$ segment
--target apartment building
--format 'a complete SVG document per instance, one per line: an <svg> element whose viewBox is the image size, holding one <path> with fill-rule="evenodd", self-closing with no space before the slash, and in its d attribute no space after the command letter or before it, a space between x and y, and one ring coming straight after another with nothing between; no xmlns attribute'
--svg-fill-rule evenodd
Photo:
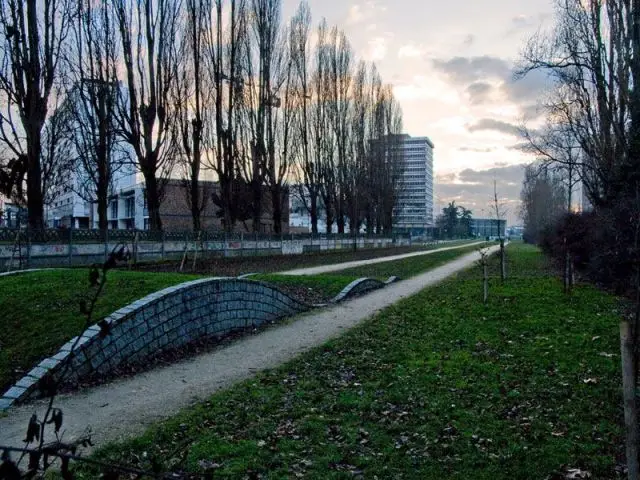
<svg viewBox="0 0 640 480"><path fill-rule="evenodd" d="M412 137L406 134L400 136L399 142L393 144L393 148L398 149L402 159L403 171L398 185L399 190L398 197L394 211L393 224L394 230L400 233L410 233L414 235L424 235L430 227L433 227L433 155L434 145L428 137Z"/></svg>

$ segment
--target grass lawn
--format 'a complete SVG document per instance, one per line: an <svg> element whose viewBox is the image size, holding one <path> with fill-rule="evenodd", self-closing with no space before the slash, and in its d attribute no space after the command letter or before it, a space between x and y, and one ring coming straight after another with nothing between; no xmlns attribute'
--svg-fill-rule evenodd
<svg viewBox="0 0 640 480"><path fill-rule="evenodd" d="M409 278L447 263L463 255L477 250L481 245L472 246L439 252L426 255L410 257L405 259L368 265L361 266L328 273L327 275L351 276L356 278L365 277L377 278L383 280L395 275L403 279Z"/></svg>
<svg viewBox="0 0 640 480"><path fill-rule="evenodd" d="M355 253L349 245L341 249L309 252L302 255L270 255L222 257L199 257L196 266L195 273L217 276L237 276L248 273L274 273L293 269L326 265L408 253L429 250L468 243L475 240L463 240L442 244L416 244L410 246L379 248L359 248ZM162 272L176 272L181 260L171 260L169 261L144 263L137 266L135 270ZM190 258L185 265L185 272L191 272L192 264Z"/></svg>
<svg viewBox="0 0 640 480"><path fill-rule="evenodd" d="M61 345L82 331L84 319L79 310L79 300L89 294L88 269L64 269L29 273L0 278L0 310L2 317L2 327L0 331L0 393L8 388L44 357L54 354ZM95 317L96 321L118 309L146 295L166 287L187 281L198 276L172 272L161 273L121 270L111 270L105 291L98 303ZM274 275L262 275L252 278L272 283L310 303L323 303L335 296L349 283L359 276L333 274L304 277L290 277ZM431 255L439 258L448 251Z"/></svg>
<svg viewBox="0 0 640 480"><path fill-rule="evenodd" d="M423 256L411 257L406 259L369 265L316 275L300 275L296 276L273 274L261 274L248 277L253 280L259 280L273 284L310 303L322 303L328 301L337 295L343 288L356 279L364 277L374 278L384 281L394 275L404 278L414 276L442 265L477 249L477 246L439 252Z"/></svg>
<svg viewBox="0 0 640 480"><path fill-rule="evenodd" d="M327 478L508 479L566 478L552 475L573 468L588 470L594 479L616 478L615 467L621 444L618 336L619 305L616 299L589 286L578 286L572 297L564 297L560 280L543 275L548 269L542 256L532 247L511 244L509 251L511 277L505 285L493 279L489 306L482 305L479 275L475 268L397 304L339 338L288 363L212 396L208 402L187 410L149 430L145 435L126 443L109 445L97 456L146 468L156 460L166 469L215 470L215 478Z"/></svg>
<svg viewBox="0 0 640 480"><path fill-rule="evenodd" d="M81 333L85 320L79 309L79 300L89 294L88 269L70 269L34 272L0 278L0 311L2 326L0 330L0 388L2 392L43 357L53 354L69 339ZM95 321L134 301L156 291L198 277L179 274L160 274L115 270L110 272L104 292L97 303Z"/></svg>
<svg viewBox="0 0 640 480"><path fill-rule="evenodd" d="M339 275L326 275L326 274L302 276L292 276L273 274L262 274L249 277L250 280L257 280L272 284L292 294L297 298L305 300L308 303L322 303L328 301L341 292L343 288L360 277L355 276Z"/></svg>

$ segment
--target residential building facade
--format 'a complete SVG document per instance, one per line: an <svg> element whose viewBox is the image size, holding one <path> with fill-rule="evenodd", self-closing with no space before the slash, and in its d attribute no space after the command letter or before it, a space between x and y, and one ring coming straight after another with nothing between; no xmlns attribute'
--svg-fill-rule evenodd
<svg viewBox="0 0 640 480"><path fill-rule="evenodd" d="M18 206L17 204L0 195L0 228L19 228L21 225L26 227L27 213L26 208Z"/></svg>
<svg viewBox="0 0 640 480"><path fill-rule="evenodd" d="M394 148L399 149L403 164L403 170L398 186L399 190L393 217L393 229L399 233L410 233L414 235L424 235L434 225L433 218L433 166L434 158L433 154L434 144L428 137L412 137L408 135L401 135L400 141L394 144Z"/></svg>

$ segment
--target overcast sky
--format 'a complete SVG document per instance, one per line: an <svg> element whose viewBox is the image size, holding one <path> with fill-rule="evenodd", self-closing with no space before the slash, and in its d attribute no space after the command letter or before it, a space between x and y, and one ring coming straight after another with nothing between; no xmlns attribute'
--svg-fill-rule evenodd
<svg viewBox="0 0 640 480"><path fill-rule="evenodd" d="M309 0L315 24L324 16L331 25L337 25L345 31L359 57L375 61L384 80L393 84L395 93L403 108L405 131L413 136L429 136L434 143L436 212L447 202L453 199L473 210L475 215L482 216L482 208L486 210L493 192L493 179L497 179L499 195L509 202L509 223L517 222L518 199L523 175L522 164L530 160L518 150L517 124L534 115L536 101L547 87L542 75L531 76L517 82L513 80L514 63L527 39L541 27L549 27L552 22L552 0ZM297 6L299 0L283 0L284 14L287 20Z"/></svg>

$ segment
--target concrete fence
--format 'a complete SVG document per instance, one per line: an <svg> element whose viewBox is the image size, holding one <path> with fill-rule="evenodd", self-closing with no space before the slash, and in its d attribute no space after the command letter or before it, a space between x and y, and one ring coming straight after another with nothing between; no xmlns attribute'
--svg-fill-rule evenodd
<svg viewBox="0 0 640 480"><path fill-rule="evenodd" d="M178 258L186 252L188 255L213 256L294 255L308 252L355 248L385 248L397 246L411 246L411 238L406 236L360 236L356 238L345 235L283 235L273 236L249 234L240 234L227 237L223 235L207 235L197 238L192 233L176 234L152 234L145 232L116 233L72 230L30 236L27 232L0 231L0 270L6 271L11 269L56 266L84 265L104 261L110 251L118 245L127 244L138 262Z"/></svg>

